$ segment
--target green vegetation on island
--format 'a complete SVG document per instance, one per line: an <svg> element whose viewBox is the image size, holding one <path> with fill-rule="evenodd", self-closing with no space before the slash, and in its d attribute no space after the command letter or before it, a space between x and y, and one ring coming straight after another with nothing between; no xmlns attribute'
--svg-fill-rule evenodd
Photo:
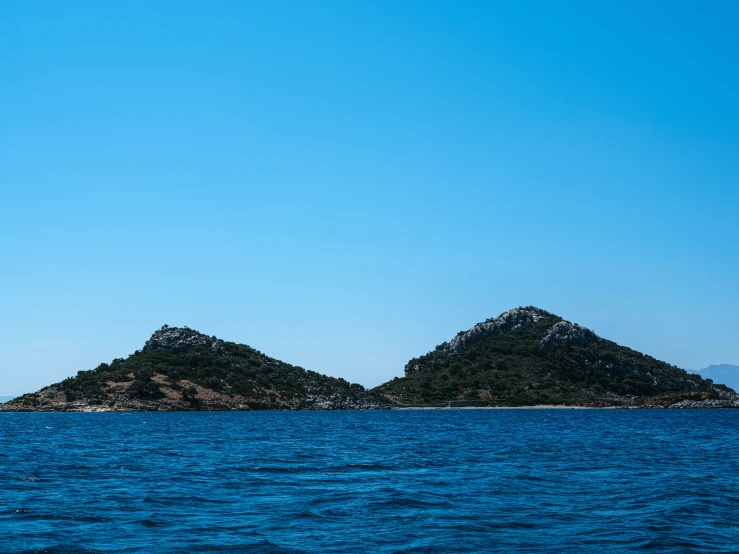
<svg viewBox="0 0 739 554"><path fill-rule="evenodd" d="M423 356L408 361L404 375L369 391L340 378L330 377L273 359L246 345L227 342L190 329L165 326L155 332L142 349L124 359L117 359L40 390L0 405L0 411L219 410L290 409L375 409L395 406L460 405L515 407L549 405L606 407L610 406L739 407L739 396L732 389L602 338L589 330L536 307L516 308L460 333Z"/></svg>
<svg viewBox="0 0 739 554"><path fill-rule="evenodd" d="M32 394L25 395L5 405L3 409L54 410L232 410L265 409L369 409L382 407L380 400L361 385L349 383L343 379L330 377L273 359L248 346L220 340L187 328L165 326L152 335L142 349L124 359L116 359L88 371L81 371L75 376Z"/></svg>
<svg viewBox="0 0 739 554"><path fill-rule="evenodd" d="M405 377L398 378L373 389L397 404L431 404L463 400L474 401L477 406L575 405L580 406L671 405L683 400L694 401L719 400L730 397L734 391L671 365L599 337L591 331L538 308L529 307L512 310L460 333L450 341L439 345L426 355L410 360L405 368Z"/></svg>

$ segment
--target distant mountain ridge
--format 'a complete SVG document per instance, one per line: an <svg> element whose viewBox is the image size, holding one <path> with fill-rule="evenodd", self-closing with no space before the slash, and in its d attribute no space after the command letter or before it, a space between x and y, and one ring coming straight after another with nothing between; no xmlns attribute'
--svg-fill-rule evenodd
<svg viewBox="0 0 739 554"><path fill-rule="evenodd" d="M0 403L4 403L11 400L15 398L16 397L10 396L0 396Z"/></svg>
<svg viewBox="0 0 739 554"><path fill-rule="evenodd" d="M692 372L700 375L705 379L710 379L716 383L723 384L735 390L739 390L739 366L728 364L720 364L718 365L709 365L708 367L698 370L691 370Z"/></svg>
<svg viewBox="0 0 739 554"><path fill-rule="evenodd" d="M603 338L588 329L534 306L513 309L463 331L425 355L410 360L405 367L405 375L373 389L393 402L412 405L460 402L494 406L520 406L550 404L602 407L611 406L739 407L739 396L726 387Z"/></svg>
<svg viewBox="0 0 739 554"><path fill-rule="evenodd" d="M330 377L273 359L248 346L225 341L187 328L170 327L165 325L151 336L142 349L124 359L117 359L89 371L80 371L76 376L16 399L0 406L1 411L110 411L133 410L217 410L292 409L377 409L383 407L381 399L358 384L351 384L343 379Z"/></svg>

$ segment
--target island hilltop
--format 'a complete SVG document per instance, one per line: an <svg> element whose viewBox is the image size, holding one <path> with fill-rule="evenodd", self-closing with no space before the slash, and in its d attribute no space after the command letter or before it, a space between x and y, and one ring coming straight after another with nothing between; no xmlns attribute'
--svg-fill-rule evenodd
<svg viewBox="0 0 739 554"><path fill-rule="evenodd" d="M359 409L435 406L523 407L536 405L598 407L739 407L739 396L730 388L605 339L586 328L535 307L517 308L474 326L405 365L405 377L397 378L370 391L339 378L330 377L273 359L248 346L225 341L189 329L164 326L153 334L141 350L124 359L117 359L1 405L0 411L244 410Z"/></svg>

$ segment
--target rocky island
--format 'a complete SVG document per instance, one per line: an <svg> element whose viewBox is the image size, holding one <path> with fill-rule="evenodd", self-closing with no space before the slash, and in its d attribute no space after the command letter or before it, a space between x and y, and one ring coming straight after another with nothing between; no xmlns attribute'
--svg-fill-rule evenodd
<svg viewBox="0 0 739 554"><path fill-rule="evenodd" d="M124 359L117 359L89 371L80 371L76 376L0 405L0 411L107 411L214 410L377 409L383 407L380 397L358 384L351 384L343 379L330 377L273 359L248 346L224 341L188 328L169 327L165 325L151 336L142 349Z"/></svg>
<svg viewBox="0 0 739 554"><path fill-rule="evenodd" d="M373 390L395 404L503 406L508 407L544 405L602 407L739 407L739 395L729 388L600 337L590 330L539 308L531 306L514 309L480 323L437 346L427 354L409 361L405 367L405 375L380 386Z"/></svg>
<svg viewBox="0 0 739 554"><path fill-rule="evenodd" d="M713 408L739 407L739 395L730 388L600 337L592 331L536 307L516 308L461 332L424 355L407 362L404 375L371 390L339 378L330 377L273 359L246 345L229 342L186 328L164 326L155 332L140 351L65 380L0 405L0 411L265 410L379 409L397 407L520 407L538 406Z"/></svg>

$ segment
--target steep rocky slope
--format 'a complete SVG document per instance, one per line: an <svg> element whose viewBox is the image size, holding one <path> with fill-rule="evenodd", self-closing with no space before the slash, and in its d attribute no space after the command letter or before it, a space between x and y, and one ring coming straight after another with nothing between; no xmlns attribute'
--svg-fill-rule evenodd
<svg viewBox="0 0 739 554"><path fill-rule="evenodd" d="M152 335L143 348L125 359L117 359L89 371L81 371L74 377L0 405L0 411L113 411L136 410L238 410L271 409L376 409L383 406L377 394L367 392L361 385L323 375L273 359L247 346L217 339L187 328L172 328L165 326Z"/></svg>
<svg viewBox="0 0 739 554"><path fill-rule="evenodd" d="M404 376L373 389L396 403L429 404L468 400L478 405L507 406L548 405L613 406L739 407L739 397L730 389L600 337L590 330L535 307L514 309L462 332L425 355L408 361Z"/></svg>

